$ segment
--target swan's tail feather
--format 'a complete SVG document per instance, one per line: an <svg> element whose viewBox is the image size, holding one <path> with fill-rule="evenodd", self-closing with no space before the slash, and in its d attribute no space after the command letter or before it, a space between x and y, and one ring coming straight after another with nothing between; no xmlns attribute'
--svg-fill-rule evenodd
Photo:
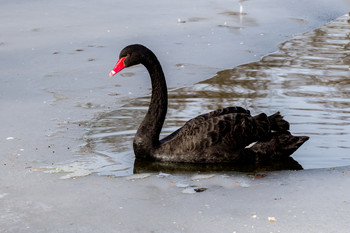
<svg viewBox="0 0 350 233"><path fill-rule="evenodd" d="M280 132L272 133L271 138L267 141L259 141L255 144L249 148L244 149L256 155L257 164L263 164L267 162L277 161L286 159L292 155L300 146L306 142L310 138L307 136L294 136L290 134L291 133L286 131L284 132Z"/></svg>
<svg viewBox="0 0 350 233"><path fill-rule="evenodd" d="M289 129L289 124L285 119L284 121L282 114L281 116L280 112L276 112L276 113L268 117L270 124L270 128L272 131L276 131L281 132L290 130Z"/></svg>
<svg viewBox="0 0 350 233"><path fill-rule="evenodd" d="M256 157L257 163L261 163L282 160L287 159L292 154L304 143L310 138L306 136L293 136L289 131L289 124L278 111L276 113L270 116L266 116L265 114L261 114L254 117L256 121L257 125L258 139L257 143L252 146L245 148L245 151L254 154Z"/></svg>
<svg viewBox="0 0 350 233"><path fill-rule="evenodd" d="M294 136L289 133L285 132L287 133L278 133L274 135L272 139L275 143L274 147L276 148L276 152L271 154L273 160L280 160L286 158L290 156L302 145L310 138L307 136Z"/></svg>

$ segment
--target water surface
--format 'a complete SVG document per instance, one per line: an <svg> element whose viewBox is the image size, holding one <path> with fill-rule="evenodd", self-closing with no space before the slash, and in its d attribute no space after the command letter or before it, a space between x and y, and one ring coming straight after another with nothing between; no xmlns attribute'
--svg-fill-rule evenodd
<svg viewBox="0 0 350 233"><path fill-rule="evenodd" d="M350 26L349 15L345 15L313 31L298 35L280 45L278 51L263 57L260 61L243 65L218 72L216 76L192 86L169 91L169 108L165 125L162 132L162 136L166 136L184 124L187 120L200 114L223 107L236 105L245 107L251 110L252 114L263 112L271 114L279 110L291 124L291 132L296 135L310 135L310 140L299 149L293 156L305 169L350 165L350 146L349 142L350 122ZM100 115L91 122L91 127L87 137L87 148L105 159L109 161L98 169L99 174L119 175L132 174L133 170L134 156L132 149L132 140L138 126L147 111L150 96L134 99L119 109ZM178 64L179 69L186 65Z"/></svg>

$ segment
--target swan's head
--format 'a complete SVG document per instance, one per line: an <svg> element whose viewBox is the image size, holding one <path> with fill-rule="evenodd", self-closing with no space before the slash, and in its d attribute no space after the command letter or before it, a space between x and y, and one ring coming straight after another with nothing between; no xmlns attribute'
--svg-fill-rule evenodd
<svg viewBox="0 0 350 233"><path fill-rule="evenodd" d="M128 67L142 63L143 63L146 54L147 54L151 51L143 45L135 44L134 45L130 45L126 47L120 52L119 59L112 71L109 74L110 77L112 77L123 69L127 67Z"/></svg>

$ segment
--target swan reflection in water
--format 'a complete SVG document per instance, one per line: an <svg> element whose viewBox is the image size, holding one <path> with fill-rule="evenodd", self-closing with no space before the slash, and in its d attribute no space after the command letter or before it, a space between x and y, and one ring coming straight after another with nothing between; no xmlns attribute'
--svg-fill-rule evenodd
<svg viewBox="0 0 350 233"><path fill-rule="evenodd" d="M140 159L135 159L133 170L133 174L148 173L156 173L160 172L169 173L190 173L199 172L203 173L218 172L259 172L268 171L291 170L302 170L303 168L298 162L291 157L289 157L283 160L275 161L273 163L256 165L254 164L237 165L227 164L200 164L184 163L162 162L152 161Z"/></svg>

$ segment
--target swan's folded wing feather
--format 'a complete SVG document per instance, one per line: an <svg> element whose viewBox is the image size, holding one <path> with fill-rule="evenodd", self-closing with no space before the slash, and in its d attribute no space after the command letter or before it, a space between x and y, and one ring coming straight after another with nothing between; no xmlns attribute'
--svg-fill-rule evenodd
<svg viewBox="0 0 350 233"><path fill-rule="evenodd" d="M202 155L204 161L206 154L211 154L216 153L220 154L220 150L236 151L244 148L255 140L255 133L254 131L256 127L254 119L246 113L232 113L228 114L217 114L217 116L211 117L207 117L210 115L196 119L196 118L188 122L181 128L163 140L162 149L169 152L175 156L182 156L194 154L198 154L198 160L200 160ZM213 112L208 114L214 115L217 113Z"/></svg>

